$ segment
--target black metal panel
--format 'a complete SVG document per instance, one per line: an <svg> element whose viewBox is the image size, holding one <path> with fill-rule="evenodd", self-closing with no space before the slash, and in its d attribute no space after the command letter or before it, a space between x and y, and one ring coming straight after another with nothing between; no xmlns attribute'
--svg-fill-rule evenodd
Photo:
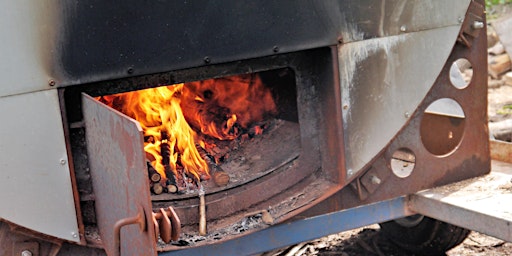
<svg viewBox="0 0 512 256"><path fill-rule="evenodd" d="M53 77L59 86L86 83L169 71L304 50L378 37L394 35L442 27L458 24L458 20L450 15L439 15L434 19L425 14L437 12L442 8L450 11L468 3L464 0L441 1L377 0L265 0L251 1L221 0L155 1L144 0L106 1L102 0L60 1L60 19L55 26L59 31L58 45L53 49L57 54Z"/></svg>
<svg viewBox="0 0 512 256"><path fill-rule="evenodd" d="M64 3L64 34L62 40L61 65L69 80L81 80L81 82L95 80L99 77L110 78L180 69L208 64L219 63L318 47L336 43L336 29L326 12L339 13L333 11L339 8L336 1L238 1L234 0L214 1L125 1L121 3L114 1L93 0ZM73 81L62 81L65 85ZM96 76L89 80L87 76Z"/></svg>

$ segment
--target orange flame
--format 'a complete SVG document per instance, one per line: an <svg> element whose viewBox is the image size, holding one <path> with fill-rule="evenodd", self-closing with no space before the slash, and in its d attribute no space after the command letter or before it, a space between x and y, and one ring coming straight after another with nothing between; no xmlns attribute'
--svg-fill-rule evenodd
<svg viewBox="0 0 512 256"><path fill-rule="evenodd" d="M269 89L265 87L258 75L253 74L240 75L187 83L184 88L181 102L181 106L184 110L184 116L191 126L205 134L220 140L230 140L234 139L240 135L241 129L246 129L253 123L263 121L267 115L271 115L276 113L276 105Z"/></svg>
<svg viewBox="0 0 512 256"><path fill-rule="evenodd" d="M200 138L195 131L220 140L232 140L236 138L253 123L262 121L268 116L276 113L276 105L269 89L264 86L259 76L254 74L248 75L241 75L168 86L99 97L99 100L138 121L143 129L145 138L152 138L146 140L144 150L152 156L151 162L155 168L162 176L166 177L161 153L161 145L166 142L169 146L171 168L177 177L178 164L182 166L187 174L191 174L199 181L201 177L210 178L208 166L197 150L196 143L205 149L209 147ZM168 140L162 140L162 132L167 134ZM258 126L257 133L262 133Z"/></svg>
<svg viewBox="0 0 512 256"><path fill-rule="evenodd" d="M166 86L155 88L107 96L103 96L101 100L105 103L115 108L138 121L141 125L143 129L145 137L153 137L152 141L145 142L144 150L153 156L155 160L152 163L156 170L164 177L166 177L162 163L161 148L161 143L168 143L170 147L170 165L174 173L176 174L178 158L186 172L199 179L202 174L208 176L208 166L205 161L200 155L195 145L195 133L190 127L186 121L180 106L180 95L183 88L183 83L171 86ZM161 131L166 131L169 137L167 141L162 141Z"/></svg>

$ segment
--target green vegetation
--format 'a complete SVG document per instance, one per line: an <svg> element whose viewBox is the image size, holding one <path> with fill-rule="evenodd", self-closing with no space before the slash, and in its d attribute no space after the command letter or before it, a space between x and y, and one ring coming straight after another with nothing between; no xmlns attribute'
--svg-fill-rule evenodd
<svg viewBox="0 0 512 256"><path fill-rule="evenodd" d="M512 0L485 0L486 7L488 8L494 5L503 4L507 4L512 3Z"/></svg>
<svg viewBox="0 0 512 256"><path fill-rule="evenodd" d="M499 17L503 9L503 7L507 6L512 7L512 0L485 0L485 6L487 13L487 20L491 20L495 19Z"/></svg>
<svg viewBox="0 0 512 256"><path fill-rule="evenodd" d="M512 114L512 104L507 104L497 111L497 114L504 115Z"/></svg>

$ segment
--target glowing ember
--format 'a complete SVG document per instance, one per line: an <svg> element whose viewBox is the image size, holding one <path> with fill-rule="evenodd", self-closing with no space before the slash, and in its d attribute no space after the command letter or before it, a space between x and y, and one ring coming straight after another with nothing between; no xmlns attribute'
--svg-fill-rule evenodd
<svg viewBox="0 0 512 256"><path fill-rule="evenodd" d="M264 86L259 76L252 74L248 75L240 75L194 82L185 84L182 97L181 106L184 110L184 116L191 126L200 131L204 134L222 140L231 140L237 137L252 124L262 121L268 116L276 113L276 106L269 89Z"/></svg>
<svg viewBox="0 0 512 256"><path fill-rule="evenodd" d="M143 129L145 140L145 150L151 163L162 177L166 177L165 168L162 162L162 143L169 152L169 164L176 177L182 177L177 170L182 170L190 177L194 177L196 181L210 177L208 165L198 152L196 146L205 147L211 146L200 139L205 135L220 140L233 140L248 130L252 124L263 121L267 117L276 113L276 106L269 89L265 87L257 75L252 74L227 77L174 85L99 97L100 101L118 110L140 122ZM263 130L256 126L256 133L260 134ZM199 137L196 131L204 134Z"/></svg>

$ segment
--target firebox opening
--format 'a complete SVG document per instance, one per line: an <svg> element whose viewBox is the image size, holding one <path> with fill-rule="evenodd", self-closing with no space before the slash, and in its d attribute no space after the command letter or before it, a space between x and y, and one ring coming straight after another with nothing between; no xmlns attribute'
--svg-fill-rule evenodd
<svg viewBox="0 0 512 256"><path fill-rule="evenodd" d="M97 100L113 108L134 119L141 124L144 135L144 149L146 156L152 200L170 200L190 197L195 195L200 188L208 194L239 186L257 179L274 171L283 165L298 157L300 146L294 74L289 68L255 73L243 74L163 86L136 91L96 97Z"/></svg>

